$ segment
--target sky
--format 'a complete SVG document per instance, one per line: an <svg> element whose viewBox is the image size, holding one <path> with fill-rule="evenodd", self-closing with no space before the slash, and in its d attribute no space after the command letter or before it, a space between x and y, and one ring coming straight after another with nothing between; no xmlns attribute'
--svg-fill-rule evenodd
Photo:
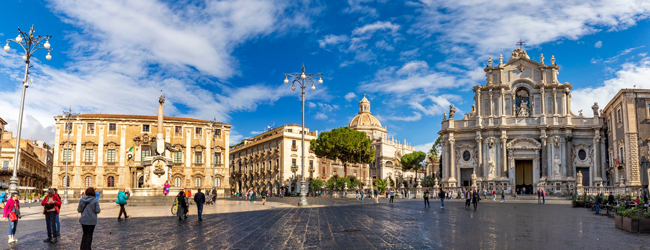
<svg viewBox="0 0 650 250"><path fill-rule="evenodd" d="M548 63L552 55L560 67L559 81L572 83L572 111L585 110L586 115L595 101L602 107L622 88L650 88L650 2L637 0L528 0L496 1L480 0L458 1L416 0L404 1L372 0L323 1L315 0L239 0L235 1L189 0L168 1L156 0L12 0L4 1L0 13L0 39L14 39L18 33L16 27L26 30L33 25L38 35L51 35L52 61L45 60L46 51L36 51L32 60L31 83L26 93L22 138L54 142L54 117L70 107L76 113L156 115L161 88L166 98L164 115L222 121L232 125L231 143L262 133L266 128L301 123L300 92L283 83L285 73L299 72L304 63L307 73L322 73L324 84L316 84L316 91L306 89L305 125L312 130L325 131L347 125L358 112L358 103L365 94L371 103L371 111L388 130L389 136L426 151L437 138L443 113L448 113L450 104L456 105L458 118L472 110L472 87L486 82L484 70L489 56L496 60L502 54L508 59L518 40L522 39L529 56L537 62L542 52ZM9 123L7 130L16 132L24 68L20 46L10 42L10 52L0 51L0 116Z"/></svg>

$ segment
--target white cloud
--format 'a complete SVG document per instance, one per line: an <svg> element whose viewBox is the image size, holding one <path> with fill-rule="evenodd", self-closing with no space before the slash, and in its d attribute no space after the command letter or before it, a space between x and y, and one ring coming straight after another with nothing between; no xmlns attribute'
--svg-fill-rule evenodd
<svg viewBox="0 0 650 250"><path fill-rule="evenodd" d="M374 23L365 25L361 27L355 28L352 32L353 35L358 35L356 36L365 35L371 35L375 32L379 30L389 30L392 32L396 32L399 30L400 26L389 21L377 21Z"/></svg>
<svg viewBox="0 0 650 250"><path fill-rule="evenodd" d="M417 112L413 112L413 115L411 116L391 116L385 117L386 120L390 120L405 121L416 121L420 120L422 116L421 113Z"/></svg>
<svg viewBox="0 0 650 250"><path fill-rule="evenodd" d="M328 116L323 113L319 112L318 111L315 117L315 119L322 120L324 120L328 119Z"/></svg>
<svg viewBox="0 0 650 250"><path fill-rule="evenodd" d="M307 103L309 108L315 108L317 105L316 104L312 102L309 102Z"/></svg>
<svg viewBox="0 0 650 250"><path fill-rule="evenodd" d="M650 66L650 58L645 58L637 63L627 63L623 64L621 69L615 73L616 77L605 81L599 86L579 89L575 89L571 92L572 96L571 102L572 110L575 114L578 114L578 110L583 110L583 114L589 116L593 115L591 111L591 107L594 103L594 101L599 101L599 106L602 110L607 104L606 102L610 100L623 88L634 88L634 84L638 88L650 89Z"/></svg>
<svg viewBox="0 0 650 250"><path fill-rule="evenodd" d="M357 98L357 96L354 92L350 92L348 93L344 96L345 100L349 102L349 101L353 101L352 100Z"/></svg>
<svg viewBox="0 0 650 250"><path fill-rule="evenodd" d="M428 153L429 151L432 147L434 143L436 138L433 138L435 139L431 142L423 144L417 145L414 146L416 151L420 151L423 152Z"/></svg>
<svg viewBox="0 0 650 250"><path fill-rule="evenodd" d="M594 45L595 48L601 48L602 46L602 41L597 41Z"/></svg>
<svg viewBox="0 0 650 250"><path fill-rule="evenodd" d="M637 47L629 48L619 52L618 54L605 60L604 59L604 63L613 63L617 61L620 57L628 54L635 50L645 47L646 46L641 46Z"/></svg>
<svg viewBox="0 0 650 250"><path fill-rule="evenodd" d="M347 1L349 6L344 9L345 14L346 13L361 13L366 14L369 16L373 17L377 16L377 10L374 8L364 5L371 2L374 2L374 0L349 0Z"/></svg>
<svg viewBox="0 0 650 250"><path fill-rule="evenodd" d="M427 62L422 61L411 61L399 68L391 67L380 70L376 75L375 80L361 84L359 88L361 91L391 93L398 94L406 94L416 90L428 93L436 92L440 88L458 87L463 82L453 76L440 72L429 70Z"/></svg>
<svg viewBox="0 0 650 250"><path fill-rule="evenodd" d="M419 56L419 48L414 48L416 49L408 50L400 52L400 59L402 60L406 60L410 58Z"/></svg>
<svg viewBox="0 0 650 250"><path fill-rule="evenodd" d="M344 35L336 35L331 34L327 35L322 39L318 41L319 45L321 48L325 48L329 45L334 45L346 42L349 40L348 36Z"/></svg>
<svg viewBox="0 0 650 250"><path fill-rule="evenodd" d="M488 1L458 1L422 0L417 3L421 14L417 19L417 23L408 31L428 37L437 33L436 41L444 47L450 49L459 44L465 44L472 50L481 55L488 53L497 53L512 49L518 39L524 39L529 46L535 46L545 43L565 39L575 40L583 36L594 33L603 28L611 30L622 30L634 25L640 20L647 19L650 15L650 2L634 0L604 1L598 0L564 0L544 1L540 0Z"/></svg>

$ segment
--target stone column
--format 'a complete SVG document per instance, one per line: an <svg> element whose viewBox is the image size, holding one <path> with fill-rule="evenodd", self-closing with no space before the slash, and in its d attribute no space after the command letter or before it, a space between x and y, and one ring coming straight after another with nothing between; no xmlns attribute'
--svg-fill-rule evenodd
<svg viewBox="0 0 650 250"><path fill-rule="evenodd" d="M566 161L567 171L566 173L567 177L572 177L574 176L573 161L573 146L572 142L573 136L572 138L571 130L568 130L568 133L565 140L566 142Z"/></svg>
<svg viewBox="0 0 650 250"><path fill-rule="evenodd" d="M545 95L545 89L543 88L540 89L541 95L541 103L542 107L541 108L542 112L542 116L544 116L545 118L546 114Z"/></svg>
<svg viewBox="0 0 650 250"><path fill-rule="evenodd" d="M479 123L480 125L480 120L482 116L482 110L481 105L482 101L481 96L481 92L480 88L478 89L477 89L476 93L477 111L477 116L479 119Z"/></svg>
<svg viewBox="0 0 650 250"><path fill-rule="evenodd" d="M483 166L482 152L482 140L481 133L482 132L478 131L475 133L477 134L476 138L477 144L477 151L478 155L477 159L478 159L477 167L475 168L475 172L478 170L480 176L485 176L485 175L483 172L482 164Z"/></svg>
<svg viewBox="0 0 650 250"><path fill-rule="evenodd" d="M553 88L553 116L556 116L557 114L558 103L557 102L557 92L556 88Z"/></svg>
<svg viewBox="0 0 650 250"><path fill-rule="evenodd" d="M547 137L545 131L542 131L542 136L540 137L542 142L542 151L541 164L542 174L542 178L546 178L548 175L548 171L547 166L548 160L547 153L548 155L547 142Z"/></svg>
<svg viewBox="0 0 650 250"><path fill-rule="evenodd" d="M454 146L455 140L452 134L450 134L449 143L449 150L450 172L449 182L452 183L456 184L455 168L455 160L454 162L455 157Z"/></svg>
<svg viewBox="0 0 650 250"><path fill-rule="evenodd" d="M595 176L592 181L594 186L602 183L601 163L600 156L601 155L600 148L600 143L599 143L601 138L599 133L600 133L599 129L595 129L595 131L596 135L595 135L593 140L594 150L594 159L593 159L595 163L594 166L594 172L595 172L593 176Z"/></svg>
<svg viewBox="0 0 650 250"><path fill-rule="evenodd" d="M502 88L501 91L501 109L500 107L501 113L501 117L505 117L505 92L506 92L504 88Z"/></svg>
<svg viewBox="0 0 650 250"><path fill-rule="evenodd" d="M489 117L493 117L494 113L494 109L493 94L491 90L490 89L489 96L490 110Z"/></svg>
<svg viewBox="0 0 650 250"><path fill-rule="evenodd" d="M502 172L508 171L507 170L507 147L506 149L507 137L506 132L507 131L503 130L501 132L501 141L503 152L502 159L503 167ZM508 176L502 175L503 177L507 177Z"/></svg>

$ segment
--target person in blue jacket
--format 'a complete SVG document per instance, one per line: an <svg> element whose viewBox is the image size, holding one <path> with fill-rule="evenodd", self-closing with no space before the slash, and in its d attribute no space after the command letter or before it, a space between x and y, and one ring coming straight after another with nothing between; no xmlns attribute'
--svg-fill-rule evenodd
<svg viewBox="0 0 650 250"><path fill-rule="evenodd" d="M124 189L125 188L121 188L118 194L117 201L116 199L116 204L119 204L120 206L120 211L118 217L118 221L119 221L123 220L121 218L122 214L124 214L124 218L128 220L129 216L128 217L124 207L127 203L127 199L130 198L125 194Z"/></svg>

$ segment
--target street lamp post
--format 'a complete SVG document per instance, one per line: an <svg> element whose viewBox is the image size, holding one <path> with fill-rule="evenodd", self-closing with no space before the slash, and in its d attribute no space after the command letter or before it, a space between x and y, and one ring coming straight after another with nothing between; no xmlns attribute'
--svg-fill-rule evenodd
<svg viewBox="0 0 650 250"><path fill-rule="evenodd" d="M301 141L302 153L302 159L301 190L300 199L298 205L301 206L307 206L308 204L306 197L307 193L307 189L305 181L305 143L304 139L305 135L304 120L305 93L305 87L311 82L312 84L311 89L315 91L314 78L318 76L318 83L321 84L323 83L322 74L318 73L305 73L305 68L303 64L301 73L285 73L284 83L286 84L290 83L288 78L289 76L293 77L291 90L295 90L295 85L297 82L302 91L301 95L302 109L302 132L301 130L302 137Z"/></svg>
<svg viewBox="0 0 650 250"><path fill-rule="evenodd" d="M26 64L23 82L23 85L21 99L21 103L17 128L17 133L15 151L13 174L10 180L9 192L12 194L18 192L18 184L19 180L17 176L17 170L20 159L20 141L24 106L24 102L26 90L32 82L32 78L29 78L30 59L34 52L40 49L46 49L48 53L45 58L50 61L51 57L50 51L51 51L49 40L52 35L43 36L39 35L35 37L33 36L34 30L33 25L28 33L24 32L18 28L19 34L15 39L8 39L4 49L7 53L10 49L9 42L11 41L17 43L26 51L22 57Z"/></svg>
<svg viewBox="0 0 650 250"><path fill-rule="evenodd" d="M67 133L67 140L66 145L67 143L66 149L70 151L69 155L68 156L69 158L65 158L66 157L65 150L63 155L64 157L65 165L65 183L63 183L64 187L64 195L63 204L68 204L68 187L69 181L68 168L68 164L71 159L71 151L72 147L71 149L70 135L72 131L73 127L70 121L71 121L72 116L76 116L78 114L74 114L71 112L71 108L70 107L68 112L64 111L64 116L66 116L67 120L65 127L65 129Z"/></svg>

